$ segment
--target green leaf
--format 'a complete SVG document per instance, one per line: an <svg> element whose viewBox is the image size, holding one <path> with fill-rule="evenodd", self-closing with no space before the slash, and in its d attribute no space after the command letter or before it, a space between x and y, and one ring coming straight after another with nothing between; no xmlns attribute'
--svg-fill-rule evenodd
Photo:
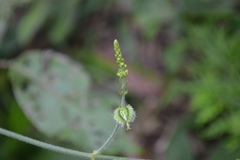
<svg viewBox="0 0 240 160"><path fill-rule="evenodd" d="M13 63L10 69L10 76L14 89L14 93L18 102L28 117L38 129L42 131L49 136L55 135L59 132L66 129L67 125L76 118L79 111L77 104L86 106L87 90L90 84L89 82L89 78L86 72L79 66L66 57L51 51L29 51Z"/></svg>
<svg viewBox="0 0 240 160"><path fill-rule="evenodd" d="M52 41L56 43L60 43L63 42L68 35L69 33L72 29L74 25L77 8L78 5L76 4L80 1L76 0L72 0L70 1L59 1L60 5L59 3L58 9L59 8L56 12L56 17L53 23L53 25L49 33L49 35ZM58 11L61 10L61 12Z"/></svg>
<svg viewBox="0 0 240 160"><path fill-rule="evenodd" d="M50 10L50 3L46 1L37 1L39 2L35 2L28 12L24 15L22 19L21 19L17 29L17 35L18 41L20 44L24 44L29 42L34 36L39 29L43 24L45 21Z"/></svg>

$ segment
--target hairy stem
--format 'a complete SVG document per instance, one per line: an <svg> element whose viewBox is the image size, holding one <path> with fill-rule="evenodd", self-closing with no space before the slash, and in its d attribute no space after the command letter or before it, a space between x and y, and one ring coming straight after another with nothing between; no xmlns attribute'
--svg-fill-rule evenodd
<svg viewBox="0 0 240 160"><path fill-rule="evenodd" d="M102 150L106 148L114 138L118 130L120 125L117 123L116 123L115 127L112 133L105 143L96 151L92 154L96 155L99 154ZM126 93L122 94L121 100L121 104L120 106L124 105L125 103L125 94ZM124 80L119 80L123 83L122 84L121 88L125 91L125 85Z"/></svg>
<svg viewBox="0 0 240 160"><path fill-rule="evenodd" d="M126 93L125 84L126 83L125 80L121 80L122 84L121 88L123 89L123 92L121 100L121 106L125 105L125 97Z"/></svg>
<svg viewBox="0 0 240 160"><path fill-rule="evenodd" d="M77 151L53 145L36 140L19 134L12 132L2 128L0 128L0 134L16 139L20 141L28 143L42 148L50 150L61 153L71 155L78 157L90 157L91 154Z"/></svg>
<svg viewBox="0 0 240 160"><path fill-rule="evenodd" d="M124 158L122 157L111 156L101 155L94 155L91 153L87 153L61 147L46 143L30 138L16 133L11 131L9 131L0 127L0 134L26 143L39 147L56 152L60 153L65 154L83 159L90 160L93 158L96 160L116 160ZM130 158L132 159L126 159L129 160L145 160L143 159L134 159Z"/></svg>
<svg viewBox="0 0 240 160"><path fill-rule="evenodd" d="M116 123L115 127L112 133L105 143L96 151L92 154L96 155L99 154L102 150L108 146L113 139L117 132L119 127L119 125L120 124Z"/></svg>

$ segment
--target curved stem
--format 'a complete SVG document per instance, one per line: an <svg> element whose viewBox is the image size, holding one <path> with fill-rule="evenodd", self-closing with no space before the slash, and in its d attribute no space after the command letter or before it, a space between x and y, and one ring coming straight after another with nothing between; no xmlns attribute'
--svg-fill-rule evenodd
<svg viewBox="0 0 240 160"><path fill-rule="evenodd" d="M9 131L0 127L0 134L4 135L11 138L36 146L39 147L56 152L60 153L65 154L83 159L88 159L90 160L94 158L94 159L99 160L111 160L120 159L124 157L109 156L103 155L94 155L91 153L87 153L61 147L46 143L30 138L16 133L11 131ZM145 160L143 159L135 159L129 158L129 160Z"/></svg>
<svg viewBox="0 0 240 160"><path fill-rule="evenodd" d="M0 134L7 136L11 138L13 138L26 143L30 144L46 149L61 153L71 155L78 157L90 157L91 154L69 149L61 147L46 143L30 138L7 130L2 128L0 128Z"/></svg>
<svg viewBox="0 0 240 160"><path fill-rule="evenodd" d="M116 134L118 130L120 125L117 123L116 123L115 127L112 133L105 143L96 151L92 154L96 155L99 154L102 150L108 146L113 139ZM120 107L121 105L122 107L125 103L125 82L124 80L120 80L122 84L121 88L124 90L124 94L122 94L121 101Z"/></svg>
<svg viewBox="0 0 240 160"><path fill-rule="evenodd" d="M112 140L116 134L119 127L119 125L120 124L116 123L115 127L112 133L105 143L95 152L92 154L96 155L100 153L107 145L109 145Z"/></svg>

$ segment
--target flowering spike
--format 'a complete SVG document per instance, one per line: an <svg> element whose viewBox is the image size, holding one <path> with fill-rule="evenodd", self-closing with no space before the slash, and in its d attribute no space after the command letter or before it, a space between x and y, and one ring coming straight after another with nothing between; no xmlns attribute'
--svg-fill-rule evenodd
<svg viewBox="0 0 240 160"><path fill-rule="evenodd" d="M116 54L115 53L116 61L117 65L118 63L119 69L117 73L117 77L118 75L121 79L125 79L128 73L128 70L126 69L127 65L125 63L123 57L122 59L122 55L121 51L120 46L117 40L115 38L113 45L114 45L114 49Z"/></svg>
<svg viewBox="0 0 240 160"><path fill-rule="evenodd" d="M117 40L113 40L115 41L113 42L116 60L116 62L119 67L118 71L116 75L119 76L119 81L121 85L121 87L119 91L119 93L121 97L121 103L119 107L115 109L114 114L114 116L113 116L116 121L116 125L115 128L110 136L107 140L97 151L93 152L93 155L99 154L112 140L116 134L120 124L122 127L126 126L126 131L132 130L130 124L133 123L136 118L136 114L132 106L130 105L125 106L125 97L128 92L125 87L126 87L127 84L126 77L128 73L127 66L124 62L121 51L120 46ZM92 157L92 160L94 160L94 157Z"/></svg>

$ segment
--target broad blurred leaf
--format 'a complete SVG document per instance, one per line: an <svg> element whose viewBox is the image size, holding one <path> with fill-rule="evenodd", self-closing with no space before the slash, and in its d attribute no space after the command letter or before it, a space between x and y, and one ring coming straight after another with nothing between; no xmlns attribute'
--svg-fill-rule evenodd
<svg viewBox="0 0 240 160"><path fill-rule="evenodd" d="M26 115L39 130L50 137L55 137L65 141L69 141L80 147L85 151L93 150L102 145L111 133L115 125L111 112L113 107L117 107L120 100L117 96L106 91L95 90L91 91L90 88L90 80L89 76L79 64L77 64L66 57L50 50L44 51L32 50L34 51L29 51L14 61L10 69L10 77L13 85L14 93L18 102ZM119 136L107 151L112 153L127 152L136 152L136 149L132 143L129 143L130 138L123 134L119 134Z"/></svg>
<svg viewBox="0 0 240 160"><path fill-rule="evenodd" d="M10 71L10 75L14 88L15 95L19 103L26 114L38 128L48 135L51 136L56 135L60 131L64 129L69 122L68 121L70 117L66 117L71 115L71 118L75 119L74 114L79 109L75 105L77 104L86 107L87 89L89 86L89 77L81 68L65 57L58 55L53 55L52 51L41 52L39 51L29 51L23 56L17 59L13 64ZM59 123L59 119L64 122ZM69 64L69 67L65 66Z"/></svg>

